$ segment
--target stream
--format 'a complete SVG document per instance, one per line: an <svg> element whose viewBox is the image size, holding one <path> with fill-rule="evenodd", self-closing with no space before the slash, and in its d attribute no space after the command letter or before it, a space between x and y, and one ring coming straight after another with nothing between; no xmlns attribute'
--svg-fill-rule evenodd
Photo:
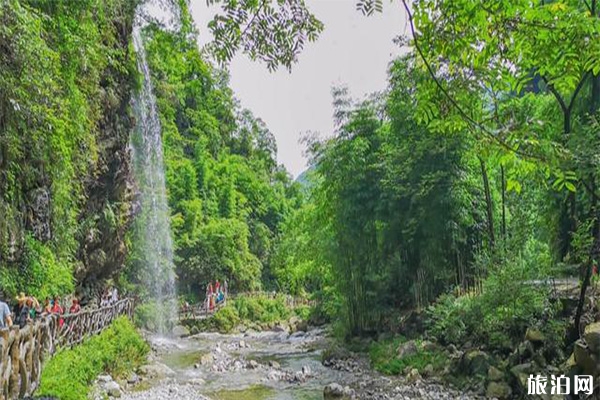
<svg viewBox="0 0 600 400"><path fill-rule="evenodd" d="M421 380L409 383L402 378L388 378L371 371L366 360L360 358L348 360L332 368L323 366L321 362L321 353L327 346L329 340L322 329L315 329L306 333L300 332L292 335L282 332L256 332L244 334L231 334L203 333L186 338L148 337L153 350L149 365L140 370L141 381L128 386L122 398L126 400L157 399L182 400L194 399L215 400L319 400L324 398L323 392L326 385L333 384L346 390L346 398L367 399L394 399L398 400L414 398L438 399L473 398L435 382Z"/></svg>

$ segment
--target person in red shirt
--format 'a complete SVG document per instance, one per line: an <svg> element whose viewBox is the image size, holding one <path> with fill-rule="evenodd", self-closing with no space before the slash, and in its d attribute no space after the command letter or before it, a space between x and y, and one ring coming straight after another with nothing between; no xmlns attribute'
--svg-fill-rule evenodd
<svg viewBox="0 0 600 400"><path fill-rule="evenodd" d="M55 314L61 315L65 312L64 311L60 304L60 297L56 296L54 298L54 302L52 308L52 313ZM61 316L59 319L59 327L62 327L64 323L64 320Z"/></svg>
<svg viewBox="0 0 600 400"><path fill-rule="evenodd" d="M70 314L74 314L80 312L81 308L79 303L77 299L75 297L72 302L72 306L70 308L69 312Z"/></svg>

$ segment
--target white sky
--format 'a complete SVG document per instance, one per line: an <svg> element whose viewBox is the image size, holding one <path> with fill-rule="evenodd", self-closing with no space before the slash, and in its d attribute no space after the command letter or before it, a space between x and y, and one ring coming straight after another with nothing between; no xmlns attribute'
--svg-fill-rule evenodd
<svg viewBox="0 0 600 400"><path fill-rule="evenodd" d="M393 38L406 32L406 21L400 2L384 2L384 13L368 17L355 10L355 0L306 0L308 7L326 26L316 43L308 43L291 73L284 69L270 74L265 65L251 61L243 55L237 55L230 65L231 87L242 105L264 121L276 138L278 149L278 159L296 178L306 167L302 145L297 143L305 131L319 132L321 136L330 135L333 129L331 94L332 85L347 84L353 97L360 98L372 92L383 90L386 86L387 68L390 61L401 52L392 42ZM200 45L210 41L207 23L215 13L215 9L208 9L204 0L193 0L190 10L200 32Z"/></svg>

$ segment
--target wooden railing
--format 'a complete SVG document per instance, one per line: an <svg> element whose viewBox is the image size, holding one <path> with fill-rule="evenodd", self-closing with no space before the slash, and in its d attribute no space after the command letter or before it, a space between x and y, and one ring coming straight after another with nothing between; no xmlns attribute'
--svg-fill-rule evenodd
<svg viewBox="0 0 600 400"><path fill-rule="evenodd" d="M303 297L296 297L289 295L285 295L275 292L243 292L230 295L225 297L225 301L215 305L215 307L210 311L206 301L198 304L188 306L179 310L179 321L190 319L202 319L210 317L219 309L223 307L228 299L234 299L241 297L258 298L260 297L274 299L280 296L285 296L286 307L293 309L302 306L316 306L316 301L307 299Z"/></svg>
<svg viewBox="0 0 600 400"><path fill-rule="evenodd" d="M59 349L69 347L80 343L86 338L99 333L111 324L116 317L123 315L133 318L134 304L133 299L123 299L110 306L96 309L84 310L75 314L55 315L49 315L39 318L20 329L16 327L0 330L0 400L11 400L30 396L37 389L41 375L42 365L45 359L52 356Z"/></svg>

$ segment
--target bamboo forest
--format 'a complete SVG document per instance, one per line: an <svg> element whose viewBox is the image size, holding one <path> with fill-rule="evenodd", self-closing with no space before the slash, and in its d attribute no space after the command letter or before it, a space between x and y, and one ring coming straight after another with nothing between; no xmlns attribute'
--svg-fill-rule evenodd
<svg viewBox="0 0 600 400"><path fill-rule="evenodd" d="M592 0L0 0L0 400L25 399L223 400L600 399L600 4Z"/></svg>

